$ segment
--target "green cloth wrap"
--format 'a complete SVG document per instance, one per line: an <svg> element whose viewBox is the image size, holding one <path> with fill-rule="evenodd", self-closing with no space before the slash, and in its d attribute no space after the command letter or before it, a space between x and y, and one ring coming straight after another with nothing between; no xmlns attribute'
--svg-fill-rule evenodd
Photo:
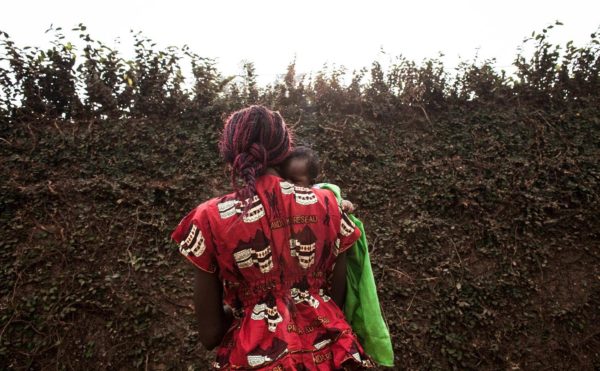
<svg viewBox="0 0 600 371"><path fill-rule="evenodd" d="M352 214L348 216L362 232L359 239L347 252L346 256L347 266L347 286L345 303L343 311L348 322L357 336L366 353L381 366L394 367L394 357L390 334L382 314L377 293L377 289L374 278L370 261L366 236L362 222ZM315 187L332 191L335 195L340 206L342 200L340 188L336 185L322 182Z"/></svg>

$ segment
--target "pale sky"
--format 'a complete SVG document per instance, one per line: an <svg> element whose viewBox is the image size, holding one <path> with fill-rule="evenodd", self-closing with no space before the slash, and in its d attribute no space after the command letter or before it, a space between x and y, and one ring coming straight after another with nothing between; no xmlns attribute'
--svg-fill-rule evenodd
<svg viewBox="0 0 600 371"><path fill-rule="evenodd" d="M525 0L479 1L457 0L388 1L378 0L363 1L345 0L261 1L223 0L219 1L139 0L72 1L66 0L41 1L25 0L12 0L2 3L0 18L0 30L7 32L18 45L46 46L50 37L43 32L52 24L69 30L81 22L86 25L91 36L110 45L116 45L114 40L120 37L123 56L132 57L132 40L129 30L141 31L156 42L159 47L188 45L199 55L217 59L220 70L225 74L240 74L242 59L254 62L262 83L272 82L278 74L283 74L289 62L296 58L298 72L318 71L324 63L347 66L349 70L368 67L375 59L385 63L400 54L417 61L443 53L448 67L455 66L460 57L471 60L479 49L480 58L496 57L498 68L509 68L523 39L559 19L565 25L553 31L551 40L564 44L570 39L581 46L589 41L589 35L600 27L600 0L567 0L529 1ZM77 41L77 35L73 33L70 40Z"/></svg>

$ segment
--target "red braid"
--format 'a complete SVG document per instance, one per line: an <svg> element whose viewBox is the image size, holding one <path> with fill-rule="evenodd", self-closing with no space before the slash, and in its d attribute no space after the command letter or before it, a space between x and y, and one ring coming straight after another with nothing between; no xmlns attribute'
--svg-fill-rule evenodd
<svg viewBox="0 0 600 371"><path fill-rule="evenodd" d="M291 134L282 117L278 112L270 110L262 106L250 106L250 107L237 111L230 115L226 122L219 145L221 155L226 162L232 165L231 181L239 199L244 200L256 194L256 179L265 173L267 167L281 163L287 156L292 146L292 139ZM245 185L240 188L236 187L238 178L242 180Z"/></svg>

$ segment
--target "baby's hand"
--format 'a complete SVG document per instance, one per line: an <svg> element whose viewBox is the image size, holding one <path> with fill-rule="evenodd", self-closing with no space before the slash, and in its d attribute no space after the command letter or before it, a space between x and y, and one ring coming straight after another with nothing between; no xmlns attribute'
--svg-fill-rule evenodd
<svg viewBox="0 0 600 371"><path fill-rule="evenodd" d="M348 200L342 200L341 204L343 212L350 213L354 212L355 208L353 204L353 203Z"/></svg>

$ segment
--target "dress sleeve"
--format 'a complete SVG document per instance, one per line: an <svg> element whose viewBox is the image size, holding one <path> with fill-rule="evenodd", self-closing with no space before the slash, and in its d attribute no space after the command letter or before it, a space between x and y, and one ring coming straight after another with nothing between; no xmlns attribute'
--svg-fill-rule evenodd
<svg viewBox="0 0 600 371"><path fill-rule="evenodd" d="M340 212L341 216L340 229L338 235L340 242L339 249L339 253L343 252L350 248L361 236L361 231L352 220L350 216L341 210L341 205L340 207Z"/></svg>
<svg viewBox="0 0 600 371"><path fill-rule="evenodd" d="M179 251L184 256L193 264L198 268L209 273L214 273L217 268L215 257L215 252L208 214L208 208L206 204L201 204L186 215L172 233L171 238L179 244Z"/></svg>

